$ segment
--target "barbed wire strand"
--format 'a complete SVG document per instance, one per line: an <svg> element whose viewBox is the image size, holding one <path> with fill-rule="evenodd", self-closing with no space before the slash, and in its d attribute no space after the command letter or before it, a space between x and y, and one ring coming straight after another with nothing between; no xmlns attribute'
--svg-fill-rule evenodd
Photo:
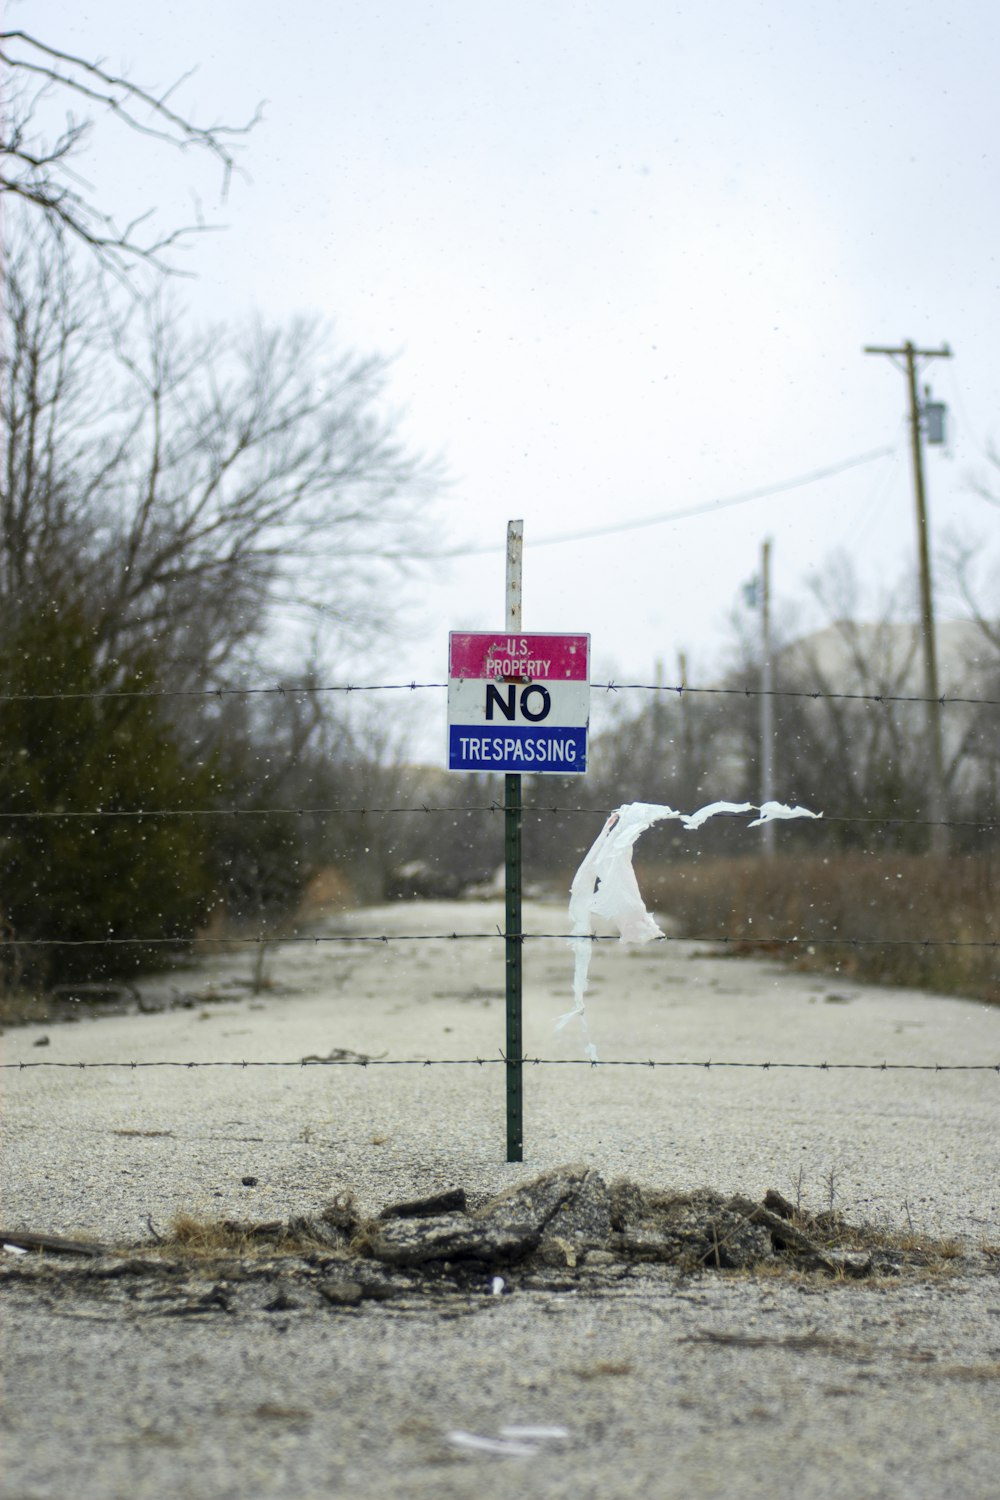
<svg viewBox="0 0 1000 1500"><path fill-rule="evenodd" d="M299 696L383 692L410 692L447 689L448 681L410 682L394 683L288 684L179 689L130 689L76 692L31 693L0 693L0 703L31 702L72 702L90 700L105 700L183 698L220 699L245 696ZM878 704L928 704L1000 707L1000 698L944 694L931 698L921 694L834 692L811 689L764 689L752 686L697 686L696 685L609 681L590 682L591 689L611 694L623 691L643 691L674 695L681 699L685 695L727 696L749 698L760 697L859 702Z"/></svg>
<svg viewBox="0 0 1000 1500"><path fill-rule="evenodd" d="M506 941L509 936L522 943L535 940L552 940L566 942L617 943L621 939L616 935L564 932L526 932L508 934L498 927L490 932L416 934L412 933L265 934L222 936L208 935L129 937L106 936L89 938L39 937L26 938L0 937L0 949L57 946L68 948L134 946L185 947L193 945L262 945L273 947L292 945L421 943L425 942ZM823 935L770 936L704 935L682 936L662 934L650 940L654 943L686 943L747 948L769 948L790 946L802 949L823 945L859 947L905 947L1000 950L1000 939L961 940L924 937L899 938Z"/></svg>
<svg viewBox="0 0 1000 1500"><path fill-rule="evenodd" d="M815 689L763 689L751 686L716 686L712 687L639 683L609 683L591 683L591 688L611 693L626 690L638 690L674 694L680 699L686 694L729 696L749 698L760 697L837 701L866 702L877 704L921 704L936 703L941 706L956 705L1000 707L1000 699L974 697L963 695L940 695L933 697L917 694L842 692L832 692Z"/></svg>
<svg viewBox="0 0 1000 1500"><path fill-rule="evenodd" d="M381 1058L314 1058L298 1060L183 1060L39 1061L0 1063L0 1070L62 1069L79 1071L109 1069L139 1070L161 1068L188 1070L215 1069L250 1069L334 1067L367 1068L382 1067L467 1067L506 1066L507 1058L501 1054L496 1057L403 1059ZM524 1067L549 1067L687 1069L706 1071L725 1069L772 1071L781 1070L899 1072L992 1072L1000 1075L1000 1063L900 1063L884 1060L879 1063L841 1062L642 1059L547 1058L524 1056L519 1060Z"/></svg>
<svg viewBox="0 0 1000 1500"><path fill-rule="evenodd" d="M421 815L467 815L482 813L493 815L504 812L504 803L495 800L484 804L395 806L279 806L273 807L86 809L0 810L0 820L75 820L167 818L288 816L307 817ZM973 819L936 819L823 813L823 823L898 826L965 828L983 829L1000 826L1000 817ZM606 819L609 808L561 805L524 806L521 816L583 816ZM750 815L729 813L722 816L731 820Z"/></svg>

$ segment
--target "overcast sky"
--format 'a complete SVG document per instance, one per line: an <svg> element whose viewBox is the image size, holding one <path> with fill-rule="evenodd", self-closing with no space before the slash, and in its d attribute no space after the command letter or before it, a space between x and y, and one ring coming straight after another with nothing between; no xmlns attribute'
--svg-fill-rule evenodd
<svg viewBox="0 0 1000 1500"><path fill-rule="evenodd" d="M952 346L954 359L934 361L925 376L950 407L950 448L928 453L929 504L936 543L951 529L1000 537L1000 514L970 492L989 441L1000 444L1000 183L998 179L1000 11L993 0L954 0L948 6L890 0L716 0L716 4L570 0L284 0L197 0L142 6L117 0L9 3L7 26L22 25L155 87L198 67L176 101L203 122L244 119L267 100L224 206L212 171L102 130L86 171L121 215L156 202L167 223L191 216L191 196L228 230L193 247L185 295L198 317L315 310L333 317L346 344L397 355L390 392L412 443L445 453L456 483L438 511L442 548L498 548L441 564L425 591L423 623L394 663L401 677L441 679L449 629L491 629L502 621L505 522L525 519L524 628L592 632L596 671L647 681L660 657L670 682L683 648L698 682L717 664L728 615L770 536L778 603L802 597L806 578L844 548L874 583L892 584L915 565L915 528L902 376L887 359L863 355L864 343ZM706 505L887 450L893 451L810 485L691 518L551 546L542 540Z"/></svg>

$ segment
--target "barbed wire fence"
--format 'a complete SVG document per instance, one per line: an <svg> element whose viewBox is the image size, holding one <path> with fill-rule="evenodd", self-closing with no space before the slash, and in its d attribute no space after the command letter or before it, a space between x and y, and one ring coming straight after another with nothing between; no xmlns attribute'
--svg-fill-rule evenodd
<svg viewBox="0 0 1000 1500"><path fill-rule="evenodd" d="M43 1060L0 1064L0 1068L19 1072L42 1069L58 1069L71 1071L165 1069L193 1070L206 1069L296 1069L323 1067L351 1068L410 1067L422 1068L506 1066L508 1058L501 1052L496 1057L440 1058L375 1058L371 1057L244 1060L144 1060L55 1061ZM1000 1074L1000 1063L957 1064L881 1062L877 1063L812 1061L748 1061L744 1060L547 1058L525 1055L520 1059L524 1066L541 1067L673 1069L704 1071L735 1069L766 1072L783 1070L831 1072L844 1071L889 1073L908 1072L952 1073L957 1072L990 1072Z"/></svg>
<svg viewBox="0 0 1000 1500"><path fill-rule="evenodd" d="M498 926L493 931L420 933L364 932L227 935L196 933L170 937L105 935L72 939L56 936L25 938L0 933L0 948L161 948L182 951L213 948L342 945L361 946L415 943L506 942L507 934ZM42 821L295 817L503 815L504 803L493 800L453 805L416 804L174 808L0 809L0 823ZM260 1060L139 1060L60 1061L45 1059L0 1063L2 1071L140 1069L303 1069L309 1067L504 1067L508 1060L501 1050L495 1057L425 1058L379 1058L359 1055ZM615 1068L840 1072L1000 1073L1000 1062L953 1063L863 1062L627 1058L623 1059L522 1057L528 1067ZM0 704L89 700L210 698L414 692L447 689L447 682L406 682L390 683L268 683L196 689L141 689L19 694L0 693ZM591 689L611 695L630 690L677 697L761 698L866 703L876 706L937 704L1000 709L1000 699L946 694L932 700L921 694L831 692L818 690L630 682L591 682ZM743 954L764 953L778 949L863 948L971 949L1000 952L1000 939L898 938L835 935L675 936L664 934L653 943L684 943ZM824 813L823 822L878 827L943 827L984 832L1000 827L1000 817L940 819ZM606 817L608 808L537 801L524 808L525 817ZM542 940L580 942L578 932L528 932L516 934L521 944ZM591 933L585 939L594 945L619 939Z"/></svg>
<svg viewBox="0 0 1000 1500"><path fill-rule="evenodd" d="M0 693L0 703L135 699L197 698L206 699L245 696L280 696L447 690L447 681L420 682L411 680L397 683L341 683L323 684L287 682L223 686L208 688L99 690L76 692L31 693ZM704 686L607 680L589 683L592 690L613 694L622 691L641 691L681 698L694 695L745 698L765 698L865 702L882 705L936 703L942 706L955 705L1000 707L1000 698L945 694L932 698L918 694L834 692L828 690L775 688L766 690L750 684L739 686Z"/></svg>

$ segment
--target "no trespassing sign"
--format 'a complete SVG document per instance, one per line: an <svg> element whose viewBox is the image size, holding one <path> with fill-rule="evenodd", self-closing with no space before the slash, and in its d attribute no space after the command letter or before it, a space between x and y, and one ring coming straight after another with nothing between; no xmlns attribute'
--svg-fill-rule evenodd
<svg viewBox="0 0 1000 1500"><path fill-rule="evenodd" d="M449 770L566 774L584 774L587 768L587 737L589 722L589 635L540 635L453 632L449 638L448 734Z"/></svg>

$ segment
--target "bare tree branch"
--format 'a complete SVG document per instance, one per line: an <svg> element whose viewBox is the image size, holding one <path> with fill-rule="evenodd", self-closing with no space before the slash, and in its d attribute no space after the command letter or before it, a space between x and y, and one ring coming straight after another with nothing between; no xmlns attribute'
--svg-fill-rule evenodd
<svg viewBox="0 0 1000 1500"><path fill-rule="evenodd" d="M989 465L998 472L992 479L979 476L972 478L970 484L972 491L991 505L1000 506L1000 450L990 444L986 455Z"/></svg>
<svg viewBox="0 0 1000 1500"><path fill-rule="evenodd" d="M0 31L0 59L12 81L0 133L0 189L38 212L50 227L85 245L103 265L121 275L140 262L161 271L178 271L168 253L191 235L205 232L211 226L190 224L159 233L141 233L152 216L152 210L120 227L112 211L95 202L73 170L72 162L93 130L93 119L73 117L74 105L104 111L129 130L182 151L193 149L214 159L222 171L223 198L236 165L237 145L261 119L261 106L246 124L235 126L225 124L197 125L172 105L170 99L187 76L159 94L108 69L102 62L64 51L23 30ZM66 103L66 125L54 140L47 140L36 120L39 102L50 95Z"/></svg>

